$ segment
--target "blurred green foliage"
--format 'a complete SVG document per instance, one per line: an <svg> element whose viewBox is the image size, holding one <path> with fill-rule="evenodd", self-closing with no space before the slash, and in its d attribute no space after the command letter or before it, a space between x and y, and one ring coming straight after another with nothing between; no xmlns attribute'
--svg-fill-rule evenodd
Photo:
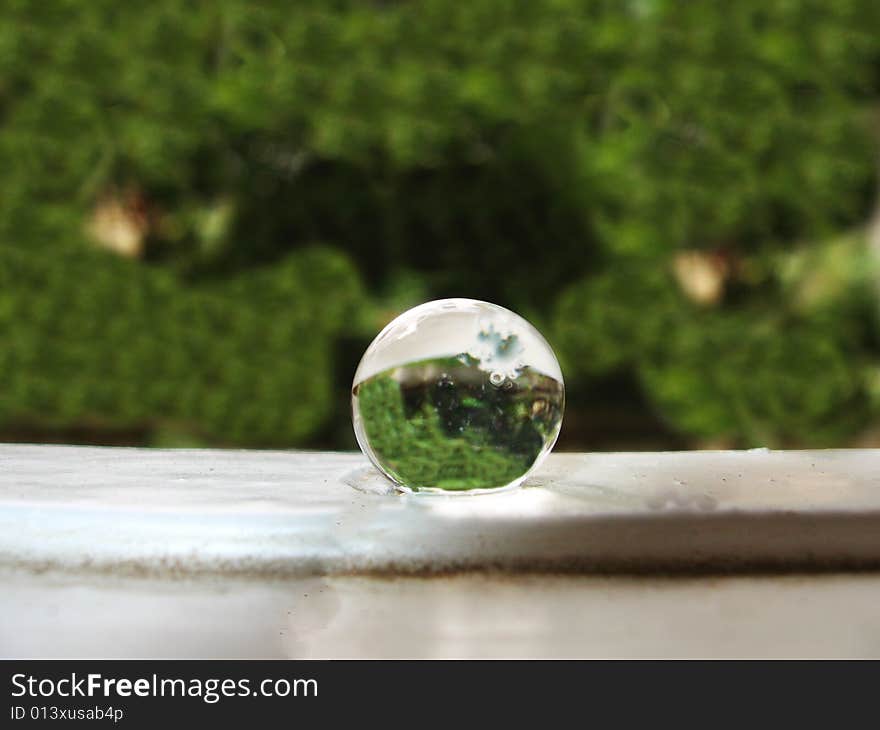
<svg viewBox="0 0 880 730"><path fill-rule="evenodd" d="M215 443L280 445L301 442L321 425L333 403L333 354L331 345L359 302L357 274L343 255L325 250L309 250L293 254L270 271L252 270L232 281L183 288L167 273L122 261L102 252L55 250L49 266L39 257L0 247L0 325L4 335L0 358L3 385L0 420L60 427L79 424L95 428L160 421L177 425Z"/></svg>
<svg viewBox="0 0 880 730"><path fill-rule="evenodd" d="M344 405L351 373L363 346L390 316L425 298L456 295L494 300L532 319L558 348L575 410L618 374L625 374L670 431L695 439L766 445L843 443L879 416L876 274L860 231L872 210L877 164L872 132L880 89L880 5L873 0L693 2L662 0L309 1L257 1L4 0L0 8L0 423L6 434L20 424L170 427L222 445L352 445ZM132 262L96 248L96 220L109 206L136 254Z"/></svg>

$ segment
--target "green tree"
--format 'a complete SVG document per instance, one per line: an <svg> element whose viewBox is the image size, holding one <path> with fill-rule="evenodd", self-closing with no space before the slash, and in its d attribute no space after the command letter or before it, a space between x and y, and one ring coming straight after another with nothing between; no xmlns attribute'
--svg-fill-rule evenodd
<svg viewBox="0 0 880 730"><path fill-rule="evenodd" d="M866 280L862 227L875 197L877 153L871 131L880 88L880 6L872 0L703 2L586 0L361 2L220 0L212 3L6 0L0 8L0 314L2 424L181 419L220 443L300 444L328 438L350 446L345 409L347 380L366 339L400 308L434 296L461 295L495 300L535 320L560 351L572 395L602 387L613 374L626 374L671 430L698 439L722 437L734 443L841 443L877 416L876 294ZM121 215L131 263L92 250L107 235L95 221ZM91 330L97 312L109 312L106 348ZM695 266L711 279L707 290L689 280ZM349 309L339 315L327 301L339 294ZM323 254L304 253L317 241L327 242ZM815 301L803 291L817 287L825 293Z"/></svg>

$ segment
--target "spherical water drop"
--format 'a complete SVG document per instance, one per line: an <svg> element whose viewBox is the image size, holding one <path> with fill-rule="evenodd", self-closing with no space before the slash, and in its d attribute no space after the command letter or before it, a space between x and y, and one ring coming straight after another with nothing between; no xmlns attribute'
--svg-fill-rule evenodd
<svg viewBox="0 0 880 730"><path fill-rule="evenodd" d="M386 327L367 349L355 374L352 401L354 428L360 447L374 465L406 492L469 492L500 489L518 485L547 455L558 437L564 406L564 385L558 362L546 340L524 319L501 306L469 299L448 299L428 303L405 312Z"/></svg>

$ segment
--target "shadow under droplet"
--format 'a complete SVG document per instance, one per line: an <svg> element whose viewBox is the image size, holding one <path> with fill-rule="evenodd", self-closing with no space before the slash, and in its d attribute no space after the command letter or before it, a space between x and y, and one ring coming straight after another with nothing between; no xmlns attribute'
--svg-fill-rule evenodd
<svg viewBox="0 0 880 730"><path fill-rule="evenodd" d="M377 469L371 466L365 466L351 471L342 477L342 481L353 488L361 492L389 496L396 496L402 493L400 489Z"/></svg>

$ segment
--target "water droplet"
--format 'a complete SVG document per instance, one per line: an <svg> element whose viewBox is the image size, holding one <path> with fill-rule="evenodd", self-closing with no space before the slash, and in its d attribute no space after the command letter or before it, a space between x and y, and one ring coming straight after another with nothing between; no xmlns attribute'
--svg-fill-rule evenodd
<svg viewBox="0 0 880 730"><path fill-rule="evenodd" d="M355 431L361 448L375 466L403 490L464 492L516 486L554 445L561 424L564 399L562 377L555 354L530 324L508 310L485 302L460 299L426 303L400 316L369 346L355 374L352 403Z"/></svg>

